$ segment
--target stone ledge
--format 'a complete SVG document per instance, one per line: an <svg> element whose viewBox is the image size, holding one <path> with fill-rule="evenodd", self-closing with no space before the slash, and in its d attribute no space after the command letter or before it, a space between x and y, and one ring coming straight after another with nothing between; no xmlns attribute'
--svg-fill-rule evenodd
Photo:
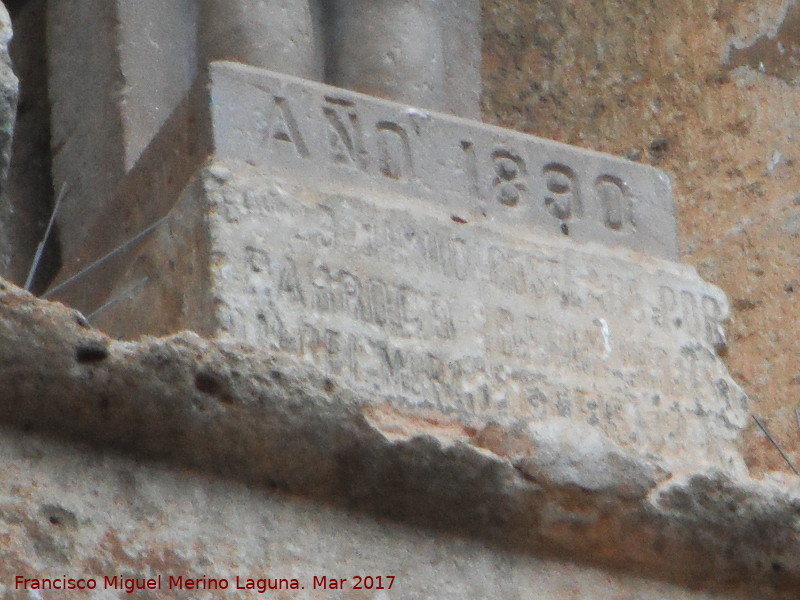
<svg viewBox="0 0 800 600"><path fill-rule="evenodd" d="M4 489L0 496L0 520L3 524L3 559L0 563L0 598L35 597L15 589L16 577L72 577L93 579L97 587L96 598L128 599L119 580L107 583L104 577L155 578L159 591L134 593L134 597L182 600L190 596L177 577L215 580L218 588L202 597L222 600L260 597L237 587L262 586L264 596L300 600L419 600L509 598L564 600L604 598L647 600L731 600L730 596L687 590L668 583L505 551L492 545L388 522L221 479L142 462L110 452L60 442L0 426L0 453L4 460ZM319 589L320 577L348 578L342 590ZM270 593L286 578L295 578L304 589ZM84 600L86 592L60 591L58 600ZM372 577L373 591L352 589L360 582L353 576Z"/></svg>
<svg viewBox="0 0 800 600"><path fill-rule="evenodd" d="M622 450L593 430L558 420L489 425L476 431L445 420L408 419L388 405L378 406L348 388L345 383L291 359L230 344L209 342L189 332L165 339L146 338L136 343L114 341L88 326L80 313L35 298L5 282L0 293L0 418L6 423L157 459L399 520L411 524L475 537L514 550L620 569L694 587L754 593L755 586L768 586L777 598L793 598L800 583L800 488L748 480L718 471L668 473L664 466Z"/></svg>

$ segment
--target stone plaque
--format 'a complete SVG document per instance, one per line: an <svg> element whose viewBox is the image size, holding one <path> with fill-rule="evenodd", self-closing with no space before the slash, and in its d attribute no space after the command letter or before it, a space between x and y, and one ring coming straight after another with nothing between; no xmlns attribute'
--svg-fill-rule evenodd
<svg viewBox="0 0 800 600"><path fill-rule="evenodd" d="M603 154L467 120L424 111L348 91L232 63L212 64L211 102L216 156L242 160L271 174L327 190L338 189L357 193L368 192L419 198L469 223L507 225L520 232L534 231L629 248L655 256L677 260L678 254L674 206L668 177L659 170Z"/></svg>
<svg viewBox="0 0 800 600"><path fill-rule="evenodd" d="M722 326L730 311L722 291L701 281L691 268L603 248L596 244L577 245L568 239L515 236L454 219L422 202L399 203L390 197L324 194L259 176L235 178L219 186L212 176L208 181L213 246L211 275L219 336L299 357L346 381L353 387L399 407L452 416L465 423L568 417L597 426L621 445L668 454L682 454L687 443L715 453L734 439L746 418L746 401L716 353L726 345Z"/></svg>
<svg viewBox="0 0 800 600"><path fill-rule="evenodd" d="M430 114L350 92L242 66L217 63L212 71L211 96L214 160L187 187L172 212L131 243L51 292L84 311L98 326L118 335L164 334L186 328L305 361L391 410L476 428L490 423L569 418L594 426L622 447L662 455L672 465L698 462L736 467L735 438L746 420L746 399L717 356L725 347L723 326L730 312L722 291L703 282L692 268L667 260L676 257L675 225L668 179L659 171L607 156L451 117Z"/></svg>

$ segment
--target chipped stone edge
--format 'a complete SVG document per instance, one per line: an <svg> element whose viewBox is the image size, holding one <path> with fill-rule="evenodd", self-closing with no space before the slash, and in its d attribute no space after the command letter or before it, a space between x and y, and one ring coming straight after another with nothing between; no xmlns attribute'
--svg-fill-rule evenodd
<svg viewBox="0 0 800 600"><path fill-rule="evenodd" d="M663 465L623 450L590 427L560 419L470 430L448 420L412 419L387 405L375 406L336 379L298 362L245 347L206 340L188 331L168 338L145 338L137 342L117 342L89 326L80 313L56 303L45 302L0 279L0 421L30 430L190 468L284 492L298 494L414 525L473 537L510 549L653 577L695 588L741 593L758 588L759 597L790 598L800 584L800 485L779 481L753 481L718 471L668 473Z"/></svg>

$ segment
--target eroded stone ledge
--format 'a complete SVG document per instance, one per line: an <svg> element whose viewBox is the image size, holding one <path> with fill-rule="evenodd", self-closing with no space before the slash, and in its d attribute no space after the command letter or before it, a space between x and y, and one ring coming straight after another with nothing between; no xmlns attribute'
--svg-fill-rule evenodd
<svg viewBox="0 0 800 600"><path fill-rule="evenodd" d="M621 449L596 430L556 419L534 423L493 424L474 430L447 419L412 418L351 391L344 382L291 359L233 345L210 342L188 332L166 339L146 338L136 343L114 341L88 326L80 313L35 298L4 282L0 296L0 417L5 423L115 449L309 497L411 524L471 536L512 549L620 569L696 587L713 588L764 595L764 585L780 598L791 598L800 583L800 489L740 478L718 471L668 473L664 466Z"/></svg>
<svg viewBox="0 0 800 600"><path fill-rule="evenodd" d="M246 577L265 587L268 577L273 586L283 578L297 578L305 590L263 593L301 600L364 600L439 600L443 598L529 598L556 600L580 598L635 598L639 600L730 600L730 597L684 589L671 584L503 550L488 544L374 519L281 494L268 493L226 480L146 463L112 453L63 443L0 426L0 453L4 458L5 485L0 495L0 520L3 524L4 547L0 552L0 596L14 598L26 592L15 590L16 577L91 577L99 589L95 596L116 599L128 598L118 580L116 590L106 587L105 577L145 578L161 576L160 600L186 599L187 590L171 588L170 578L214 579L227 585L229 589L198 593L221 600L257 597L256 592L236 589ZM313 589L316 579L349 578L341 590ZM357 575L373 577L373 592L350 589L358 584ZM87 592L60 591L58 599L83 600Z"/></svg>

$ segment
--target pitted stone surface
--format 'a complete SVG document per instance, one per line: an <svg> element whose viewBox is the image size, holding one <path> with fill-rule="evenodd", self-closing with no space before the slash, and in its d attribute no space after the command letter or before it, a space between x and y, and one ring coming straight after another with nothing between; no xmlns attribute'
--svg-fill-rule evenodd
<svg viewBox="0 0 800 600"><path fill-rule="evenodd" d="M507 583L511 574L525 574L520 594L531 595L531 577L562 572L554 563L538 563L524 556L550 557L607 568L602 576L571 566L564 576L573 583L564 593L560 577L534 590L547 600L601 591L648 600L719 597L697 591L717 589L724 600L795 600L800 578L800 548L797 525L800 491L792 481L758 482L691 463L671 475L672 466L623 448L592 426L559 418L470 427L451 417L417 416L352 389L345 380L284 353L199 338L187 333L165 339L117 342L90 328L82 316L57 304L44 302L0 281L0 420L26 429L22 455L0 435L13 493L1 507L17 562L2 562L2 568L41 570L57 558L57 577L87 564L93 571L98 557L136 569L173 569L212 576L207 557L224 572L229 557L245 565L281 568L287 552L329 543L338 553L345 538L354 550L334 555L348 562L367 551L381 566L404 565L423 574L422 562L392 562L399 556L431 557L424 544L404 543L401 530L392 528L379 546L366 514L378 515L428 530L423 538L447 548L437 556L465 556L471 572L486 554L463 551L444 542L450 533L493 545L488 554L497 558L500 549L522 553L498 573L482 569L480 579ZM221 497L196 479L183 486L183 477L142 468L141 477L113 459L81 458L58 446L54 452L30 444L32 430L217 474L267 489L290 492L285 511L267 500L251 505L251 494L224 481ZM254 514L274 515L291 530L285 537L272 527L279 551L248 543L242 560L240 552ZM329 512L299 505L299 494L360 513L356 524ZM291 555L308 570L324 567L326 552L305 550ZM630 578L623 573L672 581L689 587L693 592ZM237 539L234 553L217 554L220 545L202 540ZM53 540L40 558L28 548L38 539ZM125 471L119 491L112 472ZM65 522L60 528L49 522L50 515ZM43 521L15 520L27 514ZM199 548L196 562L185 554ZM429 587L441 597L446 589Z"/></svg>
<svg viewBox="0 0 800 600"><path fill-rule="evenodd" d="M36 593L15 587L16 577L73 577L96 582L95 598L156 597L166 599L197 597L224 599L279 597L295 600L383 600L484 599L494 597L546 600L604 597L644 600L729 600L729 596L693 591L640 577L608 574L598 569L511 553L446 535L433 536L405 526L355 516L321 505L263 493L235 483L145 465L107 453L89 452L1 428L0 451L6 459L4 483L15 492L0 494L0 518L7 543L0 566L0 597L34 599ZM124 586L153 578L160 588L126 595ZM87 598L87 591L57 591L57 597L67 600ZM294 578L301 589L274 591L266 586L289 585ZM198 589L190 591L188 580L198 581ZM343 588L331 589L333 577Z"/></svg>
<svg viewBox="0 0 800 600"><path fill-rule="evenodd" d="M702 281L691 268L628 251L525 233L508 226L461 223L427 201L376 194L352 195L325 193L286 183L253 167L230 161L212 164L187 190L171 215L154 229L149 238L115 259L116 266L101 265L55 291L56 296L79 308L104 330L123 337L167 333L185 328L297 358L347 382L353 388L414 415L445 416L471 427L528 419L570 418L596 428L622 447L655 454L676 465L706 461L734 471L742 466L732 446L747 417L747 401L717 355L726 347L723 329L729 309L723 293Z"/></svg>
<svg viewBox="0 0 800 600"><path fill-rule="evenodd" d="M622 446L673 457L677 463L697 459L697 451L729 468L735 439L747 420L747 400L717 355L725 346L723 326L730 312L722 291L703 282L691 268L557 239L549 241L458 222L418 204L322 194L285 186L247 170L221 184L216 177L206 177L211 251L211 292L215 300L216 335L298 357L346 380L353 387L409 409L454 415L465 423L566 417L595 426Z"/></svg>

